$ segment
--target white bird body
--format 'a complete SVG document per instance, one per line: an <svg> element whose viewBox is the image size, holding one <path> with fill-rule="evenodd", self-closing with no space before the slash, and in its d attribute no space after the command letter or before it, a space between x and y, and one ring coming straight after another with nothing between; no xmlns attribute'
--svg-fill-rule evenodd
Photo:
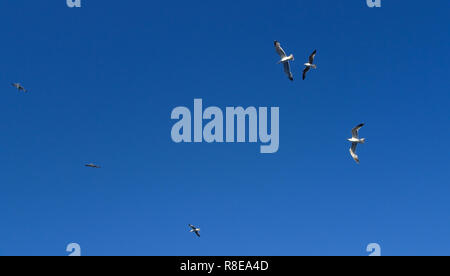
<svg viewBox="0 0 450 276"><path fill-rule="evenodd" d="M365 139L363 138L364 139L355 138L351 138L347 140L353 143L356 143L361 144L365 143Z"/></svg>
<svg viewBox="0 0 450 276"><path fill-rule="evenodd" d="M292 53L290 56L286 56L281 58L281 59L278 63L278 64L285 63L290 61L294 61L294 57Z"/></svg>
<svg viewBox="0 0 450 276"><path fill-rule="evenodd" d="M317 66L315 64L305 63L304 65L307 67L314 68L312 69L317 69Z"/></svg>

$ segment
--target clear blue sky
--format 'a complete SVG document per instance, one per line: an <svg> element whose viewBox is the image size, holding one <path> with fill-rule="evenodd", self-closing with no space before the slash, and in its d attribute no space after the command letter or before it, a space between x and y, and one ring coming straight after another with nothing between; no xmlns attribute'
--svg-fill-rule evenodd
<svg viewBox="0 0 450 276"><path fill-rule="evenodd" d="M376 242L382 246L382 255L450 255L450 146L450 79L449 1L382 1L382 8L369 10L364 0L340 1L88 1L84 0L82 9L68 9L64 0L46 1L13 0L0 2L1 63L0 68L0 255L66 255L65 246L73 241L81 245L83 255L364 255L367 244ZM193 107L193 98L202 98L205 106L280 106L280 151L272 155L261 155L257 144L174 144L170 137L172 109L179 106ZM295 55L293 70L297 80L291 83L283 73L273 46L273 40L280 40L286 51ZM351 128L361 122L367 123L360 133L368 142L358 149L362 164L357 166L348 153ZM301 82L302 65L313 49L318 49L317 69ZM188 232L189 222L203 229L200 240ZM10 82L20 82L31 91L27 94L17 93ZM104 167L98 170L82 167L87 162L96 162Z"/></svg>

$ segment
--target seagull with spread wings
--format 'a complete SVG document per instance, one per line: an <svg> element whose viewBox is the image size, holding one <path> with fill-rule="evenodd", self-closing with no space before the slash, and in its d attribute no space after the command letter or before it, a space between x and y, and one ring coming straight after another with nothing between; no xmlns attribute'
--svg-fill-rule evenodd
<svg viewBox="0 0 450 276"><path fill-rule="evenodd" d="M359 131L364 125L365 124L361 124L352 129L352 138L348 139L352 144L350 151L350 153L352 157L358 164L360 163L358 155L356 153L356 149L358 144L362 144L365 143L365 138L360 139L359 136Z"/></svg>
<svg viewBox="0 0 450 276"><path fill-rule="evenodd" d="M26 93L28 91L19 83L12 83L11 85L16 88L19 92L22 91Z"/></svg>
<svg viewBox="0 0 450 276"><path fill-rule="evenodd" d="M190 229L191 228L190 232L193 233L195 233L199 238L200 236L199 231L200 233L200 228L198 228L190 224L189 225Z"/></svg>
<svg viewBox="0 0 450 276"><path fill-rule="evenodd" d="M316 69L317 69L317 67L314 63L314 59L317 53L317 50L313 50L315 51L310 55L309 60L309 62L305 63L305 68L303 72L303 80L307 79L306 78L306 75L307 73L311 68Z"/></svg>
<svg viewBox="0 0 450 276"><path fill-rule="evenodd" d="M85 167L94 168L98 169L101 168L101 167L93 163L88 163L90 164L86 164Z"/></svg>
<svg viewBox="0 0 450 276"><path fill-rule="evenodd" d="M276 51L280 57L281 58L278 64L282 63L284 67L284 71L290 80L293 81L294 79L293 75L291 71L290 65L290 61L294 61L294 57L292 54L289 56L287 56L285 52L282 48L280 43L277 41L275 41L274 44Z"/></svg>

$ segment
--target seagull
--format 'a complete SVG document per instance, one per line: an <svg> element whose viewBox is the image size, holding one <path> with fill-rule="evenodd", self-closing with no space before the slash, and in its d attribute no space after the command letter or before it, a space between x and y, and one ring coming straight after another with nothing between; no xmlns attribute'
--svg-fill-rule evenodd
<svg viewBox="0 0 450 276"><path fill-rule="evenodd" d="M86 164L85 167L94 168L98 169L101 168L101 167L92 163L88 164Z"/></svg>
<svg viewBox="0 0 450 276"><path fill-rule="evenodd" d="M292 81L294 80L293 75L290 68L290 61L294 61L294 57L292 54L289 56L287 56L285 52L282 48L280 43L277 41L275 41L274 44L276 51L279 55L281 59L280 60L277 64L278 64L282 63L284 67L284 71L290 80Z"/></svg>
<svg viewBox="0 0 450 276"><path fill-rule="evenodd" d="M315 51L310 55L309 60L309 62L305 63L305 68L303 72L303 80L305 80L306 76L306 74L311 68L316 69L317 69L317 67L314 63L314 59L317 52L317 50L313 50Z"/></svg>
<svg viewBox="0 0 450 276"><path fill-rule="evenodd" d="M190 229L191 228L190 232L193 233L195 233L199 238L200 236L199 231L200 233L200 228L198 228L190 224L189 225Z"/></svg>
<svg viewBox="0 0 450 276"><path fill-rule="evenodd" d="M357 126L352 130L352 138L348 139L348 141L352 142L352 147L351 145L350 153L353 159L359 164L360 162L357 154L356 153L356 149L358 144L362 144L365 143L365 138L360 139L358 133L360 129L365 125L363 124L361 124Z"/></svg>
<svg viewBox="0 0 450 276"><path fill-rule="evenodd" d="M12 83L12 86L16 88L19 92L22 91L26 93L28 91L19 83Z"/></svg>

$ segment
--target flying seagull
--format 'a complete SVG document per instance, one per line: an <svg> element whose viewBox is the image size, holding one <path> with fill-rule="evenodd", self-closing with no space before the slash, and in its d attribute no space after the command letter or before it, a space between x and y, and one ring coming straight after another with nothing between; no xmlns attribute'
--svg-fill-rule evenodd
<svg viewBox="0 0 450 276"><path fill-rule="evenodd" d="M348 139L348 141L352 142L352 147L351 145L350 153L352 157L358 164L360 163L358 155L356 153L356 149L358 144L364 144L366 139L362 138L361 140L358 133L360 129L365 125L363 124L361 124L357 126L352 130L352 138Z"/></svg>
<svg viewBox="0 0 450 276"><path fill-rule="evenodd" d="M94 168L98 169L101 168L101 167L92 163L88 164L86 164L85 167Z"/></svg>
<svg viewBox="0 0 450 276"><path fill-rule="evenodd" d="M303 72L303 80L307 79L306 78L306 74L311 68L316 69L317 69L317 67L314 63L314 59L317 52L317 50L313 50L315 51L310 55L309 60L309 62L305 63L305 68Z"/></svg>
<svg viewBox="0 0 450 276"><path fill-rule="evenodd" d="M191 228L190 232L193 233L195 233L199 238L200 236L199 231L200 233L200 228L198 228L190 224L189 225L190 229Z"/></svg>
<svg viewBox="0 0 450 276"><path fill-rule="evenodd" d="M26 93L28 91L19 83L12 83L12 86L16 88L19 92L22 91Z"/></svg>
<svg viewBox="0 0 450 276"><path fill-rule="evenodd" d="M284 71L290 80L293 81L294 79L293 75L290 68L290 61L294 61L294 57L292 54L289 56L287 56L285 52L282 48L280 43L277 41L275 41L274 44L276 51L279 55L281 59L280 60L278 63L278 64L282 63L284 67Z"/></svg>

